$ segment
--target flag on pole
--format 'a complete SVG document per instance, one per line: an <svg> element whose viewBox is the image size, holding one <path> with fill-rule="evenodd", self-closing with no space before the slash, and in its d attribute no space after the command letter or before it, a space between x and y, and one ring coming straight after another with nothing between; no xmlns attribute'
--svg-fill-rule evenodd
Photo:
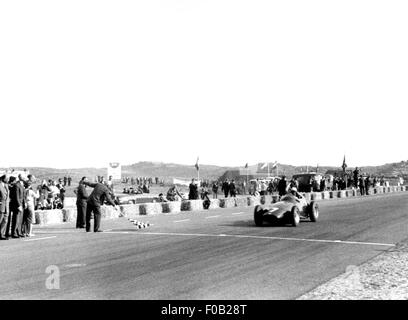
<svg viewBox="0 0 408 320"><path fill-rule="evenodd" d="M271 168L275 168L277 165L277 161L276 161L273 163Z"/></svg>
<svg viewBox="0 0 408 320"><path fill-rule="evenodd" d="M344 157L342 166L344 173L345 171L345 170L347 167L347 165L345 161L345 154Z"/></svg>
<svg viewBox="0 0 408 320"><path fill-rule="evenodd" d="M248 169L248 163L246 163L245 168L246 169Z"/></svg>
<svg viewBox="0 0 408 320"><path fill-rule="evenodd" d="M199 171L199 157L197 157L197 160L195 166L196 170Z"/></svg>
<svg viewBox="0 0 408 320"><path fill-rule="evenodd" d="M268 163L266 161L261 167L260 169L263 169L267 167Z"/></svg>

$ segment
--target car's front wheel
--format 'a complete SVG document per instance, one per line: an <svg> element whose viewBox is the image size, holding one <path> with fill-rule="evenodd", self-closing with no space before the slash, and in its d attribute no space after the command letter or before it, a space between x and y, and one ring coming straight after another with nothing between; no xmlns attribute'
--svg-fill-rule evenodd
<svg viewBox="0 0 408 320"><path fill-rule="evenodd" d="M259 205L257 205L254 210L254 217L255 225L258 226L262 226L263 224L263 213L264 209Z"/></svg>
<svg viewBox="0 0 408 320"><path fill-rule="evenodd" d="M299 210L297 206L294 206L291 211L291 222L292 226L297 227L299 225L300 221L300 215Z"/></svg>
<svg viewBox="0 0 408 320"><path fill-rule="evenodd" d="M318 204L316 202L312 201L309 206L309 217L312 222L316 222L318 219L319 215L319 211Z"/></svg>

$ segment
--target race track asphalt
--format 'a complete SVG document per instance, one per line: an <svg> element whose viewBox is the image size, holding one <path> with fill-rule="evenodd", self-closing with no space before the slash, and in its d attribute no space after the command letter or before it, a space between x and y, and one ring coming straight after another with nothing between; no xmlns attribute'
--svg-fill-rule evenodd
<svg viewBox="0 0 408 320"><path fill-rule="evenodd" d="M140 299L294 299L345 271L348 266L358 265L388 249L398 242L408 237L408 193L393 193L363 197L320 201L320 220L316 223L304 221L296 228L289 226L272 226L256 227L253 222L253 207L224 209L140 217L140 221L149 221L154 226L139 230L125 218L102 221L103 233L86 233L82 230L76 230L72 223L62 225L34 227L35 237L0 242L0 299ZM46 271L50 265L58 267L60 276L59 289L48 290L45 283L50 275Z"/></svg>

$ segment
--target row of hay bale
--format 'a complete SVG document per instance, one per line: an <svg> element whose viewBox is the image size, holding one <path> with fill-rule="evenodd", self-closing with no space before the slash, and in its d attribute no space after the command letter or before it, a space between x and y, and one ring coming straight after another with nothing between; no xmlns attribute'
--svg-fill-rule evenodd
<svg viewBox="0 0 408 320"><path fill-rule="evenodd" d="M120 212L115 210L110 206L101 206L102 219L113 219L122 216L133 218L142 215L167 214L178 213L182 211L199 211L204 210L203 205L203 200L186 200L184 201L168 202L160 203L158 202L152 203L130 204L120 205ZM276 195L256 196L219 199L211 199L210 204L208 209L229 208L254 206L260 204L268 204L278 202L280 198ZM75 222L77 216L76 207L71 206L60 210L43 210L35 212L35 216L36 224L44 225L64 223L65 222ZM349 190L327 191L322 192L302 193L308 201L314 200L315 201L339 198L355 197L361 195L359 189L353 189ZM392 186L388 187L376 187L369 190L369 195L395 192L408 191L408 188L404 186Z"/></svg>
<svg viewBox="0 0 408 320"><path fill-rule="evenodd" d="M66 222L75 222L77 217L77 209L74 207L68 207L63 209L45 210L39 210L35 211L35 224L42 225L47 225L58 224ZM101 219L114 219L120 217L120 212L115 210L112 206L101 206Z"/></svg>

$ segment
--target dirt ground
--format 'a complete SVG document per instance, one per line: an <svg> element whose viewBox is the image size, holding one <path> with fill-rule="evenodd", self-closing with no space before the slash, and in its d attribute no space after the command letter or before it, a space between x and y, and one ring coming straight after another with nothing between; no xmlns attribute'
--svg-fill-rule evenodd
<svg viewBox="0 0 408 320"><path fill-rule="evenodd" d="M344 273L298 298L300 300L408 300L408 239L405 240L394 247L359 266L349 266Z"/></svg>

